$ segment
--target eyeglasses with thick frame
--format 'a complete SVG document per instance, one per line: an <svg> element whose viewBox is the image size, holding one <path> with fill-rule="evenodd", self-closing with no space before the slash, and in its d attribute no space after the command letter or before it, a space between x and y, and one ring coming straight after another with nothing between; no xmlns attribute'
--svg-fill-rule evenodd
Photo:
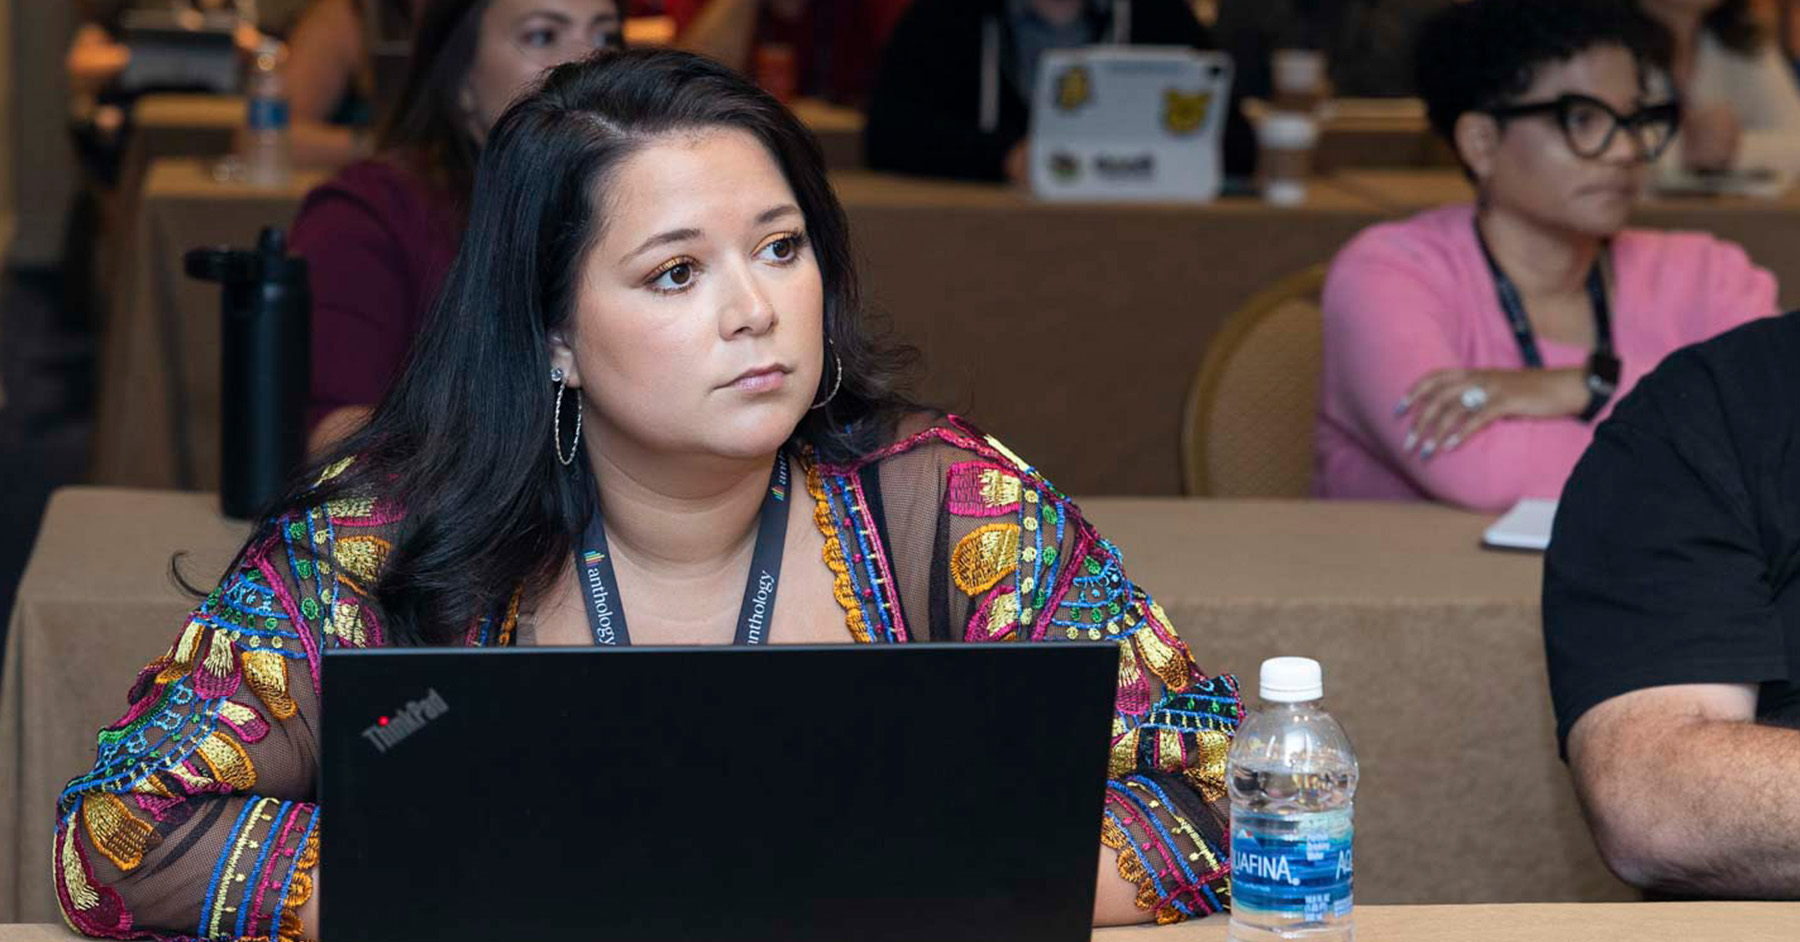
<svg viewBox="0 0 1800 942"><path fill-rule="evenodd" d="M1539 115L1552 115L1570 148L1578 157L1594 160L1607 152L1621 128L1627 129L1638 146L1640 161L1651 162L1662 154L1673 140L1680 126L1681 110L1678 102L1670 101L1642 107L1628 115L1622 115L1605 102L1587 95L1570 93L1548 101L1523 103L1482 109L1484 113L1500 121Z"/></svg>

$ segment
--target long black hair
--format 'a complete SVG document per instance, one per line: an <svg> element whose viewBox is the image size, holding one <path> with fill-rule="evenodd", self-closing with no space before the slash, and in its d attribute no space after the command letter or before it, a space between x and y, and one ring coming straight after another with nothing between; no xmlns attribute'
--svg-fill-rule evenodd
<svg viewBox="0 0 1800 942"><path fill-rule="evenodd" d="M491 0L432 0L425 4L414 30L406 74L396 98L376 137L378 150L401 160L441 193L458 201L458 209L464 209L474 180L480 148L469 130L459 99L478 49L481 18Z"/></svg>
<svg viewBox="0 0 1800 942"><path fill-rule="evenodd" d="M786 108L733 71L695 54L649 49L598 54L548 72L537 89L511 106L495 126L480 162L467 233L449 278L397 382L365 427L320 458L305 480L353 455L349 468L316 488L298 487L274 509L251 545L272 535L279 518L345 495L381 495L406 513L375 592L395 644L449 644L523 588L528 595L546 588L565 565L596 493L581 449L573 473L556 458L552 440L558 389L551 384L547 334L571 320L582 262L604 226L609 182L627 157L667 135L711 128L741 129L758 139L776 160L802 211L824 289L824 331L841 362L841 387L825 407L808 412L794 433L824 461L849 461L889 443L900 418L915 407L898 389L916 353L871 330L860 302L845 213L828 184L818 142ZM814 400L830 394L840 370L829 362Z"/></svg>

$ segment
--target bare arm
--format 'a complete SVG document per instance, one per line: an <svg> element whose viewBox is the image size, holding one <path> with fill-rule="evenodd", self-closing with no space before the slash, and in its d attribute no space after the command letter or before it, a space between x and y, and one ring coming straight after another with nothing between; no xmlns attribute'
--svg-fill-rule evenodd
<svg viewBox="0 0 1800 942"><path fill-rule="evenodd" d="M364 64L365 56L362 24L352 0L324 0L311 6L295 27L289 45L286 75L291 111L291 144L295 162L302 166L329 167L346 163L356 156L354 136L351 128L330 126L327 121Z"/></svg>
<svg viewBox="0 0 1800 942"><path fill-rule="evenodd" d="M1747 684L1709 684L1656 687L1638 690L1601 702L1574 724L1568 740L1570 766L1602 855L1618 876L1639 887L1715 896L1792 898L1800 894L1800 791L1792 786L1800 767L1800 731L1755 724L1756 686Z"/></svg>
<svg viewBox="0 0 1800 942"><path fill-rule="evenodd" d="M294 28L289 44L286 78L289 86L290 104L295 120L323 121L329 117L363 63L364 55L361 22L351 0L325 0L311 6Z"/></svg>
<svg viewBox="0 0 1800 942"><path fill-rule="evenodd" d="M113 40L99 25L83 24L78 30L68 51L65 61L71 92L78 95L89 95L97 93L110 81L125 69L130 59L130 51L126 46Z"/></svg>
<svg viewBox="0 0 1800 942"><path fill-rule="evenodd" d="M1153 911L1138 908L1136 901L1138 887L1117 877L1119 851L1102 845L1098 874L1093 925L1097 927L1133 925L1152 922L1155 918Z"/></svg>
<svg viewBox="0 0 1800 942"><path fill-rule="evenodd" d="M342 406L325 415L314 428L308 439L308 452L311 457L318 457L342 439L361 429L373 411L370 406Z"/></svg>
<svg viewBox="0 0 1800 942"><path fill-rule="evenodd" d="M712 58L738 71L743 71L747 65L762 0L711 0L693 22L676 40L677 48Z"/></svg>
<svg viewBox="0 0 1800 942"><path fill-rule="evenodd" d="M313 939L321 939L319 918L320 898L320 879L322 868L312 872L312 893L299 910L299 917L306 937Z"/></svg>

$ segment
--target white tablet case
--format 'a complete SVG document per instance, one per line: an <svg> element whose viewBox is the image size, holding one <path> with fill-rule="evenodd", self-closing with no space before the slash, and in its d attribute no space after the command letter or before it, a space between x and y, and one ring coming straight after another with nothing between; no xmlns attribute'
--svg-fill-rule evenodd
<svg viewBox="0 0 1800 942"><path fill-rule="evenodd" d="M1229 106L1233 70L1229 55L1177 47L1134 47L1108 45L1047 52L1040 67L1031 115L1030 176L1033 192L1043 199L1064 200L1207 202L1217 197L1222 183L1221 144Z"/></svg>

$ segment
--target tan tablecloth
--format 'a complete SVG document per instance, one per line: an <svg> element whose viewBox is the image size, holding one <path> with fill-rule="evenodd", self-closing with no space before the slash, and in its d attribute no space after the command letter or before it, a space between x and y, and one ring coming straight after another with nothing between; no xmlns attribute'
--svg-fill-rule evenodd
<svg viewBox="0 0 1800 942"><path fill-rule="evenodd" d="M1431 131L1423 102L1417 99L1352 99L1331 100L1319 120L1320 136L1315 155L1316 168L1323 172L1372 167L1456 167L1455 154ZM1246 112L1254 123L1269 110L1265 102L1255 101L1246 104Z"/></svg>
<svg viewBox="0 0 1800 942"><path fill-rule="evenodd" d="M186 552L180 571L193 584L210 590L246 535L247 526L220 517L216 494L80 489L61 490L52 497L11 613L0 690L0 920L58 920L47 867L55 801L63 783L93 764L95 731L123 715L134 672L166 650L185 615L198 601L185 596L171 578L170 560L175 552Z"/></svg>
<svg viewBox="0 0 1800 942"><path fill-rule="evenodd" d="M241 96L190 94L155 94L141 97L132 107L132 136L127 148L125 180L140 181L153 161L173 157L217 158L231 152L235 133L245 122L247 105Z"/></svg>
<svg viewBox="0 0 1800 942"><path fill-rule="evenodd" d="M826 166L833 171L858 169L864 167L863 142L865 119L861 111L814 99L801 99L791 103L790 108L817 137L824 155Z"/></svg>
<svg viewBox="0 0 1800 942"><path fill-rule="evenodd" d="M1381 903L1623 899L1630 894L1599 865L1555 752L1538 621L1539 561L1533 556L1485 553L1476 547L1483 518L1427 505L1092 499L1083 504L1100 529L1125 550L1128 569L1164 605L1206 671L1237 673L1253 697L1260 659L1279 654L1314 655L1325 665L1328 701L1356 743L1364 774L1358 802L1358 899ZM171 554L188 550L182 569L190 581L208 589L246 530L219 517L211 494L73 488L55 494L17 596L0 692L0 919L55 920L46 862L56 794L65 781L91 766L95 731L124 713L126 689L138 669L168 648L193 600L182 596L168 576Z"/></svg>
<svg viewBox="0 0 1800 942"><path fill-rule="evenodd" d="M1073 493L1171 495L1180 493L1178 445L1185 398L1207 345L1225 319L1259 290L1331 255L1349 236L1384 217L1367 202L1318 185L1309 205L1283 211L1252 200L1225 200L1199 207L1049 204L1003 188L873 175L841 174L834 180L847 208L871 307L890 314L898 333L924 351L922 392L926 400L969 415L1051 473L1058 484Z"/></svg>
<svg viewBox="0 0 1800 942"><path fill-rule="evenodd" d="M1800 188L1778 199L1755 199L1744 197L1647 197L1634 214L1633 225L1657 229L1704 231L1742 245L1756 263L1771 271L1779 281L1783 305L1800 304ZM1332 183L1381 205L1396 215L1408 215L1440 205L1473 200L1473 190L1458 170L1355 170L1332 175Z"/></svg>
<svg viewBox="0 0 1800 942"><path fill-rule="evenodd" d="M245 121L246 105L242 96L187 94L159 94L142 97L133 105L133 138L128 148L128 166L134 166L140 179L151 161L167 157L210 157L229 153L235 133ZM791 103L791 109L819 139L828 166L834 169L854 169L862 166L862 138L865 121L862 112L815 99L801 99Z"/></svg>
<svg viewBox="0 0 1800 942"><path fill-rule="evenodd" d="M1046 204L1004 188L848 172L833 177L849 215L865 277L865 299L925 354L920 392L926 400L969 414L1053 473L1061 486L1078 493L1178 494L1180 410L1207 343L1229 314L1267 284L1329 257L1348 236L1383 217L1374 205L1321 184L1308 206L1280 210L1249 199L1195 207ZM94 482L122 487L218 487L218 288L185 278L179 265L186 248L222 241L248 245L262 224L288 225L314 175L273 192L214 182L199 161L158 161L147 180L124 293L104 345Z"/></svg>
<svg viewBox="0 0 1800 942"><path fill-rule="evenodd" d="M1757 902L1699 902L1689 903L1473 905L1457 906L1359 906L1355 918L1358 937L1371 942L1688 942L1722 940L1734 942L1791 942L1800 919L1800 904ZM1092 942L1226 942L1227 918L1220 916L1168 927L1147 926L1094 930ZM0 942L65 942L79 938L60 925L0 925Z"/></svg>
<svg viewBox="0 0 1800 942"><path fill-rule="evenodd" d="M297 173L285 187L267 189L213 180L209 160L156 160L145 182L111 316L101 343L97 421L91 475L96 482L149 487L217 487L219 462L220 286L187 278L182 259L190 248L217 245L253 247L262 226L288 226L304 194L325 177L322 172Z"/></svg>

